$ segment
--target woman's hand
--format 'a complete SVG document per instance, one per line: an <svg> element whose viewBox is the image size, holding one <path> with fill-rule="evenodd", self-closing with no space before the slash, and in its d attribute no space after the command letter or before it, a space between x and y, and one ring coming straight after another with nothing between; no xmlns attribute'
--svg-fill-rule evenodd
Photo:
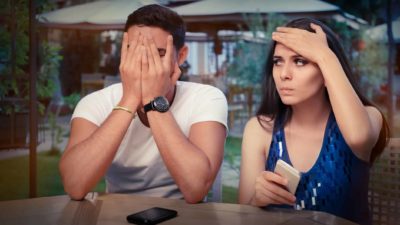
<svg viewBox="0 0 400 225"><path fill-rule="evenodd" d="M320 26L311 23L310 25L312 29L314 29L316 33L310 32L306 30L296 28L282 27L278 27L275 32L272 33L272 39L277 42L282 44L291 49L300 55L313 62L318 64L318 60L322 57L319 56L325 52L329 52L330 50L327 42L326 35Z"/></svg>
<svg viewBox="0 0 400 225"><path fill-rule="evenodd" d="M294 205L296 200L295 196L285 189L288 182L285 178L273 172L269 171L262 171L256 180L255 189L255 193L252 200L251 204L257 206L266 206L272 204L281 204Z"/></svg>
<svg viewBox="0 0 400 225"><path fill-rule="evenodd" d="M123 89L123 95L121 100L119 104L122 106L127 107L132 111L136 111L142 100L141 75L141 58L142 56L141 51L142 47L143 37L140 33L135 33L132 40L128 41L128 34L125 32L123 36L123 40L121 50L121 61L119 69L120 71Z"/></svg>
<svg viewBox="0 0 400 225"><path fill-rule="evenodd" d="M144 38L144 48L142 52L142 62L141 66L142 70L142 101L145 105L156 97L161 96L165 96L169 90L171 86L179 77L180 73L177 73L176 66L177 68L177 63L175 62L173 40L172 35L168 35L167 44L164 57L160 56L160 52L152 38Z"/></svg>

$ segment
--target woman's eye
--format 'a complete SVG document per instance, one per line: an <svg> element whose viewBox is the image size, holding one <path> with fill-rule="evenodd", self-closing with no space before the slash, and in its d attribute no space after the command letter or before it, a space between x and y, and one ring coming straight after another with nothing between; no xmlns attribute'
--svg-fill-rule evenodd
<svg viewBox="0 0 400 225"><path fill-rule="evenodd" d="M273 64L277 66L281 65L282 64L282 60L278 59L273 59Z"/></svg>
<svg viewBox="0 0 400 225"><path fill-rule="evenodd" d="M295 59L294 61L297 66L303 66L307 64L308 62L306 60L302 59Z"/></svg>

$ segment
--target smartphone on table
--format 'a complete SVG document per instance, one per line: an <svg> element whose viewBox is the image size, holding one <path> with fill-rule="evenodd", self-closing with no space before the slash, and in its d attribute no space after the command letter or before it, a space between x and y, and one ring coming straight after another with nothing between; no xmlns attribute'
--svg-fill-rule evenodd
<svg viewBox="0 0 400 225"><path fill-rule="evenodd" d="M136 224L141 225L139 224L148 225L157 224L169 219L173 218L177 216L177 211L170 209L163 208L159 207L153 207L127 216L127 221L130 223Z"/></svg>

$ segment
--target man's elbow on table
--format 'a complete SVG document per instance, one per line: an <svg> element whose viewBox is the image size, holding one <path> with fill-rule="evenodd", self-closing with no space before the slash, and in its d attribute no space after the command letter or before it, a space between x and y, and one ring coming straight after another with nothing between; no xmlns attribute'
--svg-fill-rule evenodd
<svg viewBox="0 0 400 225"><path fill-rule="evenodd" d="M64 191L69 195L72 200L78 200L76 201L83 200L86 195L89 191L86 191L85 187L76 183L76 182L69 181L65 180L67 179L61 172L61 177L64 188Z"/></svg>
<svg viewBox="0 0 400 225"><path fill-rule="evenodd" d="M211 181L207 181L202 185L198 184L194 186L190 187L186 187L184 191L184 189L181 189L181 191L186 202L190 204L195 204L200 202L203 201L205 196L207 195L209 190L211 186Z"/></svg>
<svg viewBox="0 0 400 225"><path fill-rule="evenodd" d="M84 198L87 194L88 192L74 188L70 188L64 187L65 192L69 195L72 200L80 201L84 199Z"/></svg>
<svg viewBox="0 0 400 225"><path fill-rule="evenodd" d="M85 190L84 186L81 185L75 181L71 180L71 177L68 178L68 174L67 176L66 171L67 170L65 164L61 161L59 165L59 169L64 190L73 200L83 200L83 199L89 191L85 191Z"/></svg>
<svg viewBox="0 0 400 225"><path fill-rule="evenodd" d="M204 199L204 195L200 195L194 196L196 195L191 195L185 196L184 194L184 198L186 202L186 203L191 204L195 204L200 202Z"/></svg>

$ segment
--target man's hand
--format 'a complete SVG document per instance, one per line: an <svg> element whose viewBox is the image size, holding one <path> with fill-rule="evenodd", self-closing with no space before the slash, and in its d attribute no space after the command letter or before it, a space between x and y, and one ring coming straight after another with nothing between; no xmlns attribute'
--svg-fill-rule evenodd
<svg viewBox="0 0 400 225"><path fill-rule="evenodd" d="M143 48L142 44L143 42L144 36L137 32L133 36L133 40L128 40L128 34L125 32L123 36L123 40L121 50L121 61L119 69L120 69L121 77L123 88L123 95L121 100L120 105L127 107L133 111L136 111L141 102L142 98L142 93L141 80L142 72L141 65Z"/></svg>
<svg viewBox="0 0 400 225"><path fill-rule="evenodd" d="M146 104L158 96L166 96L171 87L176 81L179 78L180 72L179 68L175 59L174 52L173 39L171 35L169 35L167 41L167 46L165 50L165 54L166 55L162 56L163 49L157 49L156 45L152 37L145 37L143 41L144 45L141 56L142 56L141 64L142 72L142 103Z"/></svg>

